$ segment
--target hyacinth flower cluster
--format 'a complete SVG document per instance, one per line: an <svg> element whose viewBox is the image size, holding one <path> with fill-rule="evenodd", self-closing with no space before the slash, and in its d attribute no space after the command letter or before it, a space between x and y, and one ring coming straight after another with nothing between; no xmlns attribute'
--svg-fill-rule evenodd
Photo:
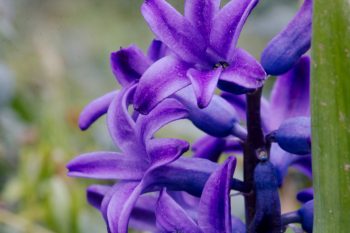
<svg viewBox="0 0 350 233"><path fill-rule="evenodd" d="M283 233L290 224L297 223L306 232L313 232L313 187L300 191L296 197L301 203L300 209L289 213L281 213L279 190L290 167L294 167L312 180L311 159L310 107L309 95L310 79L310 58L305 54L310 47L311 35L312 1L306 0L290 23L272 39L262 53L260 62L243 49L237 47L237 41L247 18L258 4L257 0L232 0L222 7L220 0L185 0L184 14L180 13L165 0L145 0L141 8L142 14L156 38L151 42L147 55L134 44L112 53L110 58L112 71L122 89L105 94L87 105L79 117L79 127L85 131L101 116L106 115L108 130L118 152L110 151L91 152L77 156L67 166L68 176L107 180L109 185L95 184L87 188L87 201L100 211L106 223L107 231L113 233L122 233L132 229L150 232L178 232L239 233L248 232ZM183 139L159 138L155 134L163 127L177 120L188 120L206 134L192 145ZM245 201L245 221L241 220L230 212L236 205L230 200L233 193L243 196ZM277 77L270 98L261 97L265 80L272 75ZM235 154L243 159L243 180L234 178L237 157L223 154Z"/></svg>

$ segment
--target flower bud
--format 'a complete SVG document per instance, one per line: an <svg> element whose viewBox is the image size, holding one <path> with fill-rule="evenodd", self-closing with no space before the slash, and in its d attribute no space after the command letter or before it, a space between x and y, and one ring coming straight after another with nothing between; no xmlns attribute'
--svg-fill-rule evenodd
<svg viewBox="0 0 350 233"><path fill-rule="evenodd" d="M282 123L278 130L272 133L272 141L277 142L280 147L287 152L299 155L305 155L311 153L311 123L309 117L298 117L292 118L287 120Z"/></svg>

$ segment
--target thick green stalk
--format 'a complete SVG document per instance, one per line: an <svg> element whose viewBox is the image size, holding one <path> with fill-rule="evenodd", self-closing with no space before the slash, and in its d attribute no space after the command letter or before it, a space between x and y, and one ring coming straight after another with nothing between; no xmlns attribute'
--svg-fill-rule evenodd
<svg viewBox="0 0 350 233"><path fill-rule="evenodd" d="M313 168L315 196L315 211L314 232L321 233L327 233L331 232L342 233L346 233L350 232L350 0L314 0L313 34L312 49L313 62L312 69L312 120Z"/></svg>

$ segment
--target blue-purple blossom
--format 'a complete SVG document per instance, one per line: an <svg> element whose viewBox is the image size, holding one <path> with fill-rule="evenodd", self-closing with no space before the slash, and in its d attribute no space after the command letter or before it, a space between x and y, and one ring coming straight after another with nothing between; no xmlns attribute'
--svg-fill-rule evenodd
<svg viewBox="0 0 350 233"><path fill-rule="evenodd" d="M71 161L68 165L69 175L79 177L102 179L122 180L107 191L100 205L98 201L90 201L95 207L99 206L111 232L126 232L130 216L139 196L143 193L160 190L164 186L169 190L183 190L195 196L200 196L211 173L217 168L217 164L204 159L194 158L179 158L188 148L188 143L178 139L159 139L153 138L154 133L166 123L183 118L187 113L179 102L173 99L165 100L159 105L147 116L139 115L135 121L128 111L128 106L131 102L135 88L133 85L118 92L110 104L107 115L107 121L110 134L115 144L121 149L123 153L111 152L95 152L81 155ZM229 178L229 189L237 186L237 181ZM90 200L97 200L99 196L94 192L90 195ZM93 193L95 197L91 199Z"/></svg>
<svg viewBox="0 0 350 233"><path fill-rule="evenodd" d="M142 6L142 14L157 38L168 47L171 53L157 61L143 74L135 94L135 108L140 112L145 114L165 98L179 90L191 84L197 99L198 106L202 108L207 107L211 100L217 85L224 90L239 94L254 90L262 85L266 77L265 72L257 61L243 49L236 48L239 35L248 16L257 3L257 0L242 1L231 1L220 9L220 1L216 0L204 1L192 0L186 2L184 16L164 0L146 0Z"/></svg>
<svg viewBox="0 0 350 233"><path fill-rule="evenodd" d="M187 118L193 122L198 128L211 135L219 137L227 136L231 134L243 139L246 137L246 132L239 124L239 120L235 109L225 100L219 96L214 95L210 104L204 109L200 109L196 104L196 99L191 87L186 87L171 96L182 104L182 107L178 106L184 113L182 118ZM120 50L111 54L111 64L113 73L115 74L119 83L125 87L139 80L142 75L141 71L145 70L150 64L151 59L143 54L143 52L135 46L131 46ZM84 109L80 116L79 123L81 129L85 130L98 118L106 113L109 106L116 92L111 92L95 100ZM150 47L151 54L161 54L162 48L160 41L153 41ZM156 47L154 45L156 44L161 46ZM222 114L217 114L219 112Z"/></svg>
<svg viewBox="0 0 350 233"><path fill-rule="evenodd" d="M109 233L126 233L130 227L151 232L219 233L281 233L289 223L299 223L306 232L313 232L313 188L302 190L296 198L304 204L299 210L281 215L279 188L289 167L294 166L311 178L310 87L310 58L302 55L310 48L312 4L311 0L306 0L296 16L283 31L272 40L262 54L262 66L247 52L237 47L237 41L245 21L259 0L238 1L232 0L220 8L221 0L185 0L184 16L164 0L145 0L141 9L143 16L158 40L153 40L146 55L137 46L133 45L112 53L110 57L112 71L121 86L121 90L108 93L88 104L79 117L79 128L86 130L103 115L107 115L107 127L113 142L120 152L110 151L91 152L77 156L67 166L69 176L106 180L110 181L109 185L91 185L87 190L87 201L102 213ZM181 139L155 137L156 132L173 121L188 119L206 135L192 145L193 154L189 157L182 155L190 149L190 143ZM235 190L246 199L246 224L231 214L231 190ZM233 178L237 161L235 157L220 157L224 152L243 154L244 181ZM262 87L266 78L266 73L278 76L268 100L261 96ZM217 87L224 91L218 95L213 94Z"/></svg>

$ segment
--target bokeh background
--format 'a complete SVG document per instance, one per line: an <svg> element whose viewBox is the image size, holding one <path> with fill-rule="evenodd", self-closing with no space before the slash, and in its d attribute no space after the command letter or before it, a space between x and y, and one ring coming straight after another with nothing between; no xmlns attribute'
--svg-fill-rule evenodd
<svg viewBox="0 0 350 233"><path fill-rule="evenodd" d="M116 150L109 139L103 118L87 132L81 132L77 126L77 119L82 108L91 100L118 87L109 67L109 53L131 44L136 44L145 50L153 37L139 11L142 0L0 0L0 233L89 233L106 232L104 224L98 212L87 204L85 197L85 187L92 182L67 177L65 165L72 157L84 152L98 150ZM255 10L247 23L239 42L241 46L258 58L266 43L291 19L299 4L297 0L263 0ZM192 142L203 134L186 121L169 125L159 133L187 139ZM295 208L296 203L292 201L297 187L303 184L289 181L295 178L302 181L303 177L291 172L287 180L290 184L284 191L283 207L285 211ZM233 203L235 213L242 216L242 200ZM170 1L180 10L184 0L174 0ZM274 81L271 77L264 94L269 96L269 88Z"/></svg>

